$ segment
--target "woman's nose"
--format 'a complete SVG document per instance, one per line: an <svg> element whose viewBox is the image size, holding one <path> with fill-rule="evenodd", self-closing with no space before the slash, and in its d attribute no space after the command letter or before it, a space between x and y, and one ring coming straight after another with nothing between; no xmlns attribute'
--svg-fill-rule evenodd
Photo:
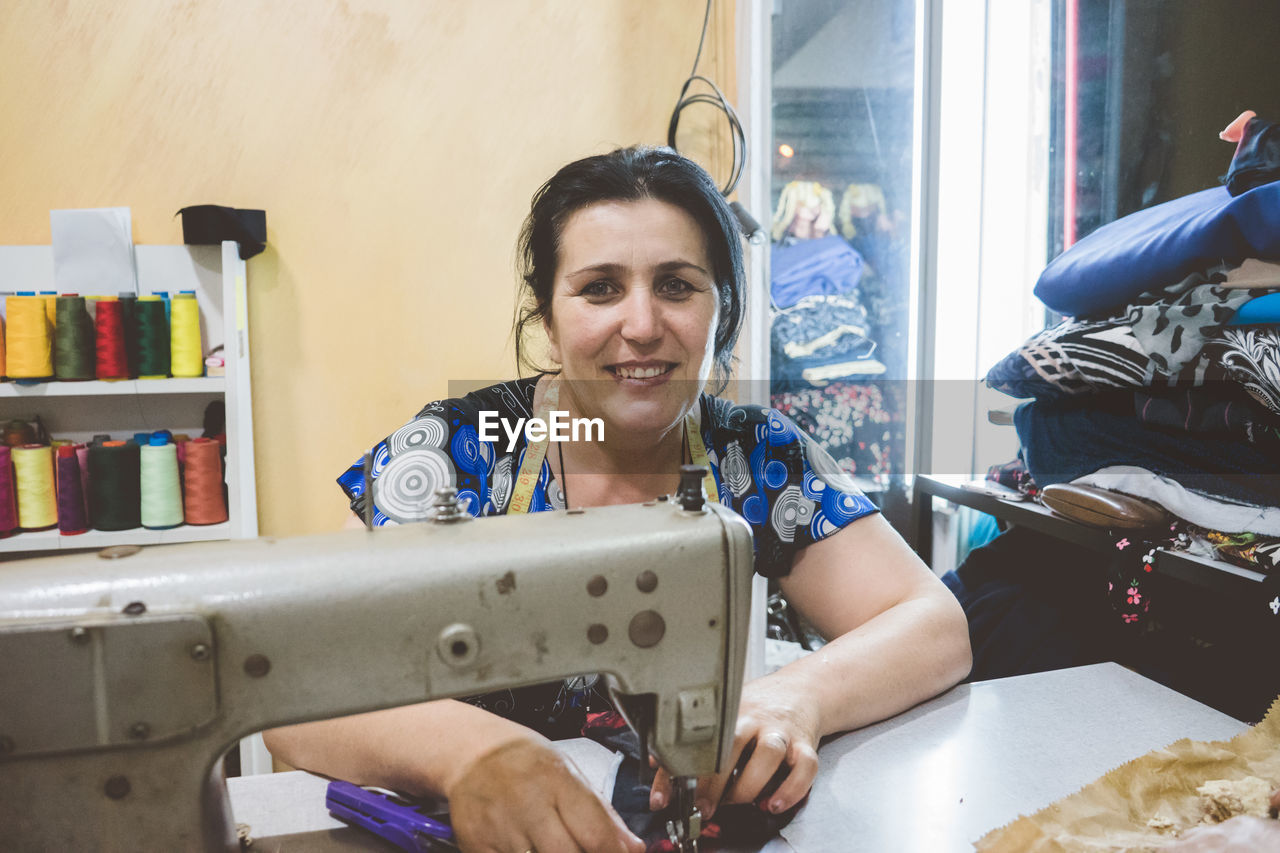
<svg viewBox="0 0 1280 853"><path fill-rule="evenodd" d="M624 301L622 307L623 312L621 332L624 338L639 343L652 342L662 335L662 320L660 303L645 289L635 289Z"/></svg>

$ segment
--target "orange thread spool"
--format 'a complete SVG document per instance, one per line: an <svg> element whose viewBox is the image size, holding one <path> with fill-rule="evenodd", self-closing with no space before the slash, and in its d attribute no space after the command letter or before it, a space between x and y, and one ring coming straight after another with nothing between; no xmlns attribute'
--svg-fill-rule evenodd
<svg viewBox="0 0 1280 853"><path fill-rule="evenodd" d="M195 525L220 523L227 521L228 515L223 489L221 446L216 440L205 438L196 438L185 443L184 449L185 461L183 475L184 513L186 523Z"/></svg>

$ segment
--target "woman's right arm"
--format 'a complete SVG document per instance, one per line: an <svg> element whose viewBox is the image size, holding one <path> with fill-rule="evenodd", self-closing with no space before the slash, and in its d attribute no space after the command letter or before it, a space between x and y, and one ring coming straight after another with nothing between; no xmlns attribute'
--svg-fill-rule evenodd
<svg viewBox="0 0 1280 853"><path fill-rule="evenodd" d="M544 737L523 726L461 701L442 700L329 720L304 723L263 732L270 752L292 766L364 785L376 785L415 795L438 794L449 799L452 823L463 851L581 850L638 853L645 845L629 832L614 811L585 782L571 762L559 754Z"/></svg>

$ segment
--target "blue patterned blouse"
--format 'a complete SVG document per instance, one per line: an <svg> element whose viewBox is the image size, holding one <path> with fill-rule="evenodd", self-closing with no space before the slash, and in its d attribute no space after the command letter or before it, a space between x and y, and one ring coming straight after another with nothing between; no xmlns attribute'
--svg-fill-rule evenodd
<svg viewBox="0 0 1280 853"><path fill-rule="evenodd" d="M797 551L877 509L819 445L780 412L757 406L742 406L705 394L701 398L701 432L722 504L742 515L753 528L757 572L770 578L788 574ZM533 400L537 376L491 386L461 397L428 403L417 416L375 447L372 484L375 525L407 523L424 519L436 488L454 485L474 516L505 514L526 448L522 435L509 453L505 434L496 442L480 441L478 427L480 411L495 411L506 420L534 417ZM545 459L531 501L530 512L564 508L564 498ZM338 478L355 512L363 517L366 499L362 457Z"/></svg>

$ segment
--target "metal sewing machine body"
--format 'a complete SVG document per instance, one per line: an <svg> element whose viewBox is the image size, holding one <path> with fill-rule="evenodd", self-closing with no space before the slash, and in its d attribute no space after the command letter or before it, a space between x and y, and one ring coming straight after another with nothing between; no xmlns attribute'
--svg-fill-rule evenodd
<svg viewBox="0 0 1280 853"><path fill-rule="evenodd" d="M730 752L744 665L752 564L751 530L739 517L716 506L686 510L672 502L303 537L156 547L112 561L89 554L0 565L0 826L13 849L238 851L219 759L240 737L275 726L602 672L621 710L671 775L681 778L710 774ZM692 812L681 818L686 834L697 819Z"/></svg>

